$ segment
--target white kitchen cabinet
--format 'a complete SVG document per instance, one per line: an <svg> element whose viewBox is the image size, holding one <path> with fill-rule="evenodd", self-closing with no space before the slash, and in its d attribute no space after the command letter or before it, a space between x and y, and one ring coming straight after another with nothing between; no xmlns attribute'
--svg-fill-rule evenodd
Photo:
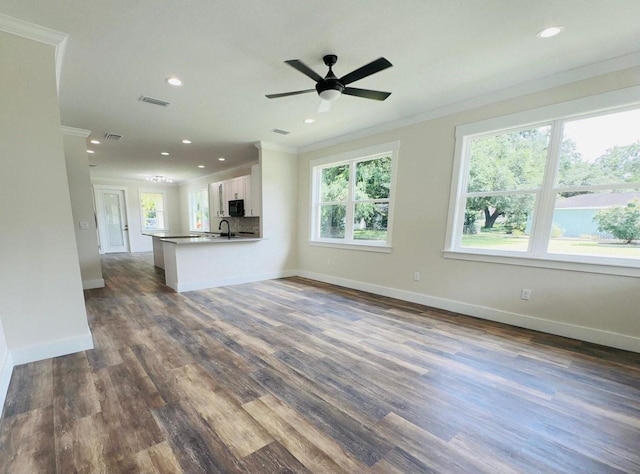
<svg viewBox="0 0 640 474"><path fill-rule="evenodd" d="M260 216L261 208L261 189L260 170L259 165L252 166L251 175L242 176L228 180L223 181L210 184L210 208L212 217L229 217L228 201L244 199L245 217L253 217Z"/></svg>
<svg viewBox="0 0 640 474"><path fill-rule="evenodd" d="M228 200L235 200L244 199L245 192L244 185L244 181L242 176L240 177L234 178L225 182L225 187L228 191Z"/></svg>
<svg viewBox="0 0 640 474"><path fill-rule="evenodd" d="M228 216L228 209L226 215L225 212L226 208L228 207L226 202L225 191L224 193L225 186L225 182L210 183L210 193L209 191L210 201L211 217L223 217Z"/></svg>

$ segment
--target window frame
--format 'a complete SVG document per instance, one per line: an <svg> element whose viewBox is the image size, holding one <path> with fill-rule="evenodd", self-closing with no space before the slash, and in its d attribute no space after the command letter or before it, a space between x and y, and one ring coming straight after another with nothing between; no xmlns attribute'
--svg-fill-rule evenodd
<svg viewBox="0 0 640 474"><path fill-rule="evenodd" d="M445 245L443 256L447 258L588 272L640 277L640 263L637 259L553 253L548 252L549 241L557 193L566 190L609 190L640 187L640 183L609 184L567 187L556 183L560 157L560 148L563 137L563 127L565 122L640 108L640 85L628 88L614 91L467 124L456 126L453 170ZM537 191L527 252L461 247L466 199L469 194L492 194L496 192L470 193L466 191L469 176L470 156L468 152L472 140L479 137L538 127L551 124L551 133L549 141L543 183Z"/></svg>
<svg viewBox="0 0 640 474"><path fill-rule="evenodd" d="M141 224L141 228L142 232L160 232L168 230L168 223L167 200L166 191L162 190L146 189L139 189L139 208ZM163 228L154 229L146 228L145 223L144 210L142 206L142 199L144 194L158 194L162 196L163 212L163 221L164 225Z"/></svg>
<svg viewBox="0 0 640 474"><path fill-rule="evenodd" d="M315 159L310 162L310 210L309 245L358 250L380 252L391 252L392 244L393 222L397 172L400 142L396 141ZM343 202L347 205L345 220L345 239L320 237L320 205L329 203L320 200L320 186L322 170L344 164L349 164L348 200ZM389 197L384 199L376 199L364 201L355 199L355 167L357 163L383 157L385 155L391 155L391 172ZM388 202L387 237L385 241L363 240L353 239L353 213L358 202L377 202L380 201Z"/></svg>
<svg viewBox="0 0 640 474"><path fill-rule="evenodd" d="M188 207L189 229L192 232L210 232L210 218L211 220L210 211L209 198L208 185L207 187L190 190L188 193ZM195 216L193 206L196 194L204 191L206 198L201 202L206 206L208 213L208 218L202 220L203 224L203 229L195 229L194 220Z"/></svg>

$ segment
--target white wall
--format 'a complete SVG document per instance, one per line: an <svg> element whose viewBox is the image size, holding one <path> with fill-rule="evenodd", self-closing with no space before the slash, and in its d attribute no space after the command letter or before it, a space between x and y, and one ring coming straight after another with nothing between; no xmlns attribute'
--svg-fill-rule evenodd
<svg viewBox="0 0 640 474"><path fill-rule="evenodd" d="M413 125L302 154L299 163L299 238L298 243L299 267L303 275L375 292L399 297L465 313L633 350L640 351L639 282L637 278L447 259L443 258L454 149L454 131L458 125L640 84L640 68L633 68ZM396 140L400 140L400 146L393 234L393 251L389 254L309 246L309 206L310 160ZM533 289L531 301L522 301L519 296L522 288ZM422 281L412 281L415 270L422 273Z"/></svg>
<svg viewBox="0 0 640 474"><path fill-rule="evenodd" d="M0 316L8 347L16 364L65 354L93 347L85 310L66 171L55 78L54 47L5 33L0 33L0 167L0 214L2 218L2 231L0 235Z"/></svg>
<svg viewBox="0 0 640 474"><path fill-rule="evenodd" d="M260 158L262 182L262 224L263 238L272 243L269 249L270 258L279 260L282 268L298 268L297 249L298 228L297 224L298 202L298 159L297 155L281 151L273 150L262 145L260 152Z"/></svg>
<svg viewBox="0 0 640 474"><path fill-rule="evenodd" d="M100 185L117 186L125 190L125 195L129 232L130 252L145 252L152 251L152 238L147 236L142 235L142 225L140 205L140 193L146 191L162 191L166 193L166 215L168 226L168 230L175 231L180 231L180 203L177 185L165 185L157 184L146 181L125 180L109 179L96 177L91 179L93 186Z"/></svg>
<svg viewBox="0 0 640 474"><path fill-rule="evenodd" d="M93 201L93 194L90 180L88 159L86 151L87 147L85 137L65 134L63 138L66 166L69 189L81 275L84 289L104 287L98 244ZM79 226L81 222L87 223L88 228L83 229Z"/></svg>

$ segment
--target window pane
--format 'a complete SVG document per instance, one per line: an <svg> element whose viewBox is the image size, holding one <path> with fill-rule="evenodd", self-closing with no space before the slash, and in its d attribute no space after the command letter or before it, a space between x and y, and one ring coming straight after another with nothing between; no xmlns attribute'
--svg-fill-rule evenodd
<svg viewBox="0 0 640 474"><path fill-rule="evenodd" d="M556 199L548 251L552 253L627 258L640 258L640 190L615 192L610 191L589 193L566 197L559 194Z"/></svg>
<svg viewBox="0 0 640 474"><path fill-rule="evenodd" d="M203 189L197 191L191 192L189 201L190 207L190 230L199 231L209 231L209 206L207 189Z"/></svg>
<svg viewBox="0 0 640 474"><path fill-rule="evenodd" d="M565 122L557 182L560 186L608 184L631 182L640 182L640 110L633 110L585 119Z"/></svg>
<svg viewBox="0 0 640 474"><path fill-rule="evenodd" d="M320 238L338 238L343 239L345 236L346 212L346 205L320 205Z"/></svg>
<svg viewBox="0 0 640 474"><path fill-rule="evenodd" d="M160 230L165 228L164 223L164 202L162 193L141 193L141 204L143 223L143 230Z"/></svg>
<svg viewBox="0 0 640 474"><path fill-rule="evenodd" d="M391 182L391 156L356 163L356 200L384 199L388 199Z"/></svg>
<svg viewBox="0 0 640 474"><path fill-rule="evenodd" d="M389 203L356 203L355 205L353 239L358 240L364 240L387 241L388 212L389 208Z"/></svg>
<svg viewBox="0 0 640 474"><path fill-rule="evenodd" d="M321 182L320 198L322 202L327 202L346 201L348 197L349 167L348 163L343 165L322 169Z"/></svg>
<svg viewBox="0 0 640 474"><path fill-rule="evenodd" d="M513 195L467 198L466 204L462 243L463 247L481 248L485 249L527 251L535 200L535 195L531 194L524 195Z"/></svg>
<svg viewBox="0 0 640 474"><path fill-rule="evenodd" d="M543 179L550 133L550 125L536 128L471 139L470 148L470 162L468 188L468 192L478 192L503 191L540 188Z"/></svg>

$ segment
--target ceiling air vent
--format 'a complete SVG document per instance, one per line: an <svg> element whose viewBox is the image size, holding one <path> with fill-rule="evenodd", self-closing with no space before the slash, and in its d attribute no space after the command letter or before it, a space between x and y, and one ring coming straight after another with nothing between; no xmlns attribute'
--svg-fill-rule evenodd
<svg viewBox="0 0 640 474"><path fill-rule="evenodd" d="M170 102L155 98L147 96L141 95L140 100L147 103L164 107L170 106Z"/></svg>
<svg viewBox="0 0 640 474"><path fill-rule="evenodd" d="M287 135L291 133L290 132L285 130L275 128L271 130L272 132L283 135Z"/></svg>
<svg viewBox="0 0 640 474"><path fill-rule="evenodd" d="M118 140L122 139L122 135L117 134L113 133L106 133L104 137L107 140L111 140L118 141Z"/></svg>

